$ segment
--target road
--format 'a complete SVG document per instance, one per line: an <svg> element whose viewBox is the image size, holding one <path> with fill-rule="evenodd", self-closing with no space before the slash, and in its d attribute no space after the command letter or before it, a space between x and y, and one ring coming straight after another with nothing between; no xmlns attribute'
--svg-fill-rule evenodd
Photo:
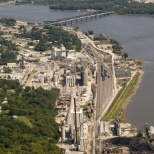
<svg viewBox="0 0 154 154"><path fill-rule="evenodd" d="M20 82L22 86L23 85L23 86L29 86L30 82L29 78L33 78L31 77L31 74L34 74L33 70L34 71L34 68L36 68L33 66L30 67L31 68L26 70L25 72L23 71L23 74L24 74L23 77ZM30 76L29 76L30 75ZM28 81L28 82L27 82Z"/></svg>
<svg viewBox="0 0 154 154"><path fill-rule="evenodd" d="M29 86L30 86L31 83L34 76L37 71L36 70L32 70L31 73L30 72L27 76L27 80L25 82L24 87Z"/></svg>

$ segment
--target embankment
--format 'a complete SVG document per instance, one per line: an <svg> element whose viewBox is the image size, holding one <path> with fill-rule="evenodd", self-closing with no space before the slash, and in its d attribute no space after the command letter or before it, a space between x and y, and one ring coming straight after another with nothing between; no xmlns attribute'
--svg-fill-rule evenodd
<svg viewBox="0 0 154 154"><path fill-rule="evenodd" d="M119 119L124 122L126 121L125 115L127 107L131 99L136 92L142 80L143 72L144 71L140 70L139 71L138 70L132 79L127 86L122 88L117 95L114 100L110 107L103 118L101 119L105 120L109 120L118 118Z"/></svg>

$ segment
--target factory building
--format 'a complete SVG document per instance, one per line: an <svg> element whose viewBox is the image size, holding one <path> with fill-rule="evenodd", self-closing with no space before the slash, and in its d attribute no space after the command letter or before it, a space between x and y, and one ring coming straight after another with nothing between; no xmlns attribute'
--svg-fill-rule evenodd
<svg viewBox="0 0 154 154"><path fill-rule="evenodd" d="M38 75L39 81L41 84L44 84L44 76L40 74Z"/></svg>
<svg viewBox="0 0 154 154"><path fill-rule="evenodd" d="M41 72L40 75L39 73L37 77L38 79L41 84L48 83L49 81L49 76L45 73Z"/></svg>
<svg viewBox="0 0 154 154"><path fill-rule="evenodd" d="M76 55L76 51L74 50L68 50L67 53L67 58L71 58L70 59L75 57Z"/></svg>
<svg viewBox="0 0 154 154"><path fill-rule="evenodd" d="M63 125L65 126L61 126L60 133L61 131L61 140L62 142L68 138L66 137L70 135L69 134L70 125Z"/></svg>
<svg viewBox="0 0 154 154"><path fill-rule="evenodd" d="M154 3L154 0L133 0L141 3Z"/></svg>
<svg viewBox="0 0 154 154"><path fill-rule="evenodd" d="M15 63L7 63L7 67L11 68L15 68L20 67Z"/></svg>
<svg viewBox="0 0 154 154"><path fill-rule="evenodd" d="M61 44L60 48L54 47L52 48L51 57L52 59L60 57L62 57L70 59L75 57L76 55L76 51L74 50L66 50L66 49L63 44L62 46Z"/></svg>
<svg viewBox="0 0 154 154"><path fill-rule="evenodd" d="M115 72L116 78L127 77L131 77L131 73L128 69L127 71L123 70L116 70Z"/></svg>
<svg viewBox="0 0 154 154"><path fill-rule="evenodd" d="M82 109L77 109L76 113L77 125L77 138L78 136L77 142L79 146L80 151L81 150L85 150L85 146L84 142L85 144L84 140L86 139L87 140L86 136L85 138L86 134L87 130L88 130L88 126L87 123L84 122L83 111ZM71 130L72 138L75 139L75 113L73 108L71 111Z"/></svg>
<svg viewBox="0 0 154 154"><path fill-rule="evenodd" d="M62 57L66 57L66 48L62 45L61 44L60 48L54 47L52 49L51 56L52 60L53 58Z"/></svg>

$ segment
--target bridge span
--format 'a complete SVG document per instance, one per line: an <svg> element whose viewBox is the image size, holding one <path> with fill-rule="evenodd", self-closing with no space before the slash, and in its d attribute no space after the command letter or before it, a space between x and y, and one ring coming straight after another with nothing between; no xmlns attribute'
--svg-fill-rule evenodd
<svg viewBox="0 0 154 154"><path fill-rule="evenodd" d="M86 15L81 15L73 17L72 17L61 19L54 21L44 21L44 24L57 25L61 25L74 24L78 24L76 23L81 22L89 20L96 19L100 17L106 16L111 14L114 12L107 12L103 13L99 12L91 12L93 13L84 14Z"/></svg>
<svg viewBox="0 0 154 154"><path fill-rule="evenodd" d="M11 5L12 5L16 4L16 0L13 0L11 1L0 3L0 6Z"/></svg>

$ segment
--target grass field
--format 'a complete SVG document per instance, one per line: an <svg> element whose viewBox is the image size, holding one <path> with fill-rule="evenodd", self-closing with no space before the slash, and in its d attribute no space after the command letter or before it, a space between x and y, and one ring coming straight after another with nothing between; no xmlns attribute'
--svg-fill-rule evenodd
<svg viewBox="0 0 154 154"><path fill-rule="evenodd" d="M137 72L136 74L130 82L128 86L126 86L121 89L112 103L110 107L103 118L101 119L104 120L108 120L117 118L118 115L121 109L121 107L125 102L127 98L128 100L128 97L132 95L133 92L134 94L134 90L137 85L137 82L139 78L140 74L140 72Z"/></svg>
<svg viewBox="0 0 154 154"><path fill-rule="evenodd" d="M29 119L27 117L23 116L18 116L18 120L22 121L23 122L28 126L32 128L33 126Z"/></svg>

